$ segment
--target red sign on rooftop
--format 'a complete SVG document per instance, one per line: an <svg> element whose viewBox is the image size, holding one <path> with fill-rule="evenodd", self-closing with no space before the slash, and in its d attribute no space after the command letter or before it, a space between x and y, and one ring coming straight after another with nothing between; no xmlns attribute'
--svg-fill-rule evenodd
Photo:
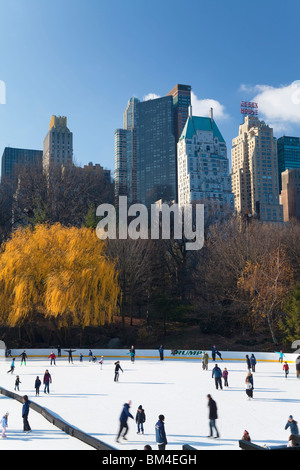
<svg viewBox="0 0 300 470"><path fill-rule="evenodd" d="M241 101L241 114L251 115L256 116L254 115L258 115L258 103L255 102Z"/></svg>

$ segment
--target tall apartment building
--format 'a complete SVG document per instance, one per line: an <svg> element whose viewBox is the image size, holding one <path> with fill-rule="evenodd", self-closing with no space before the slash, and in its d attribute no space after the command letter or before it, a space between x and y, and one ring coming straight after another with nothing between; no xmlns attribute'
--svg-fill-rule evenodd
<svg viewBox="0 0 300 470"><path fill-rule="evenodd" d="M160 199L171 201L176 199L176 162L174 128L173 101L172 95L142 102L135 98L131 98L124 113L124 129L116 129L115 134L115 166L114 177L116 202L120 195L127 195L129 203L140 202L148 206Z"/></svg>
<svg viewBox="0 0 300 470"><path fill-rule="evenodd" d="M43 152L40 150L22 149L16 148L6 147L3 152L1 164L1 181L7 180L12 181L16 181L18 177L18 171L21 167L26 166L42 168L41 167Z"/></svg>
<svg viewBox="0 0 300 470"><path fill-rule="evenodd" d="M210 117L200 117L192 115L192 106L189 109L189 115L178 143L178 202L180 206L191 203L195 201L207 203L208 202L213 202L218 205L220 212L226 209L233 211L233 195L231 189L231 183L229 171L229 162L227 156L227 149L225 141L213 117L213 109L210 110Z"/></svg>
<svg viewBox="0 0 300 470"><path fill-rule="evenodd" d="M254 116L246 116L243 124L239 125L239 135L232 142L232 149L231 153L232 165L231 177L232 181L232 190L234 194L234 199L235 209L238 214L243 215L253 216L265 221L270 221L279 222L283 220L282 207L279 202L279 183L277 153L277 148L276 141L273 136L273 130L263 121Z"/></svg>
<svg viewBox="0 0 300 470"><path fill-rule="evenodd" d="M300 137L283 136L278 139L277 140L278 167L279 175L279 188L281 192L282 187L281 176L284 171L288 169L296 168L300 168Z"/></svg>
<svg viewBox="0 0 300 470"><path fill-rule="evenodd" d="M67 166L73 164L73 135L67 127L67 118L63 116L55 116L53 115L50 121L49 130L44 140L43 147L43 168L45 172L56 166Z"/></svg>
<svg viewBox="0 0 300 470"><path fill-rule="evenodd" d="M290 220L295 219L300 220L300 168L286 169L281 175L282 179L282 189L280 197L280 200L283 207L283 216L284 222L292 221Z"/></svg>

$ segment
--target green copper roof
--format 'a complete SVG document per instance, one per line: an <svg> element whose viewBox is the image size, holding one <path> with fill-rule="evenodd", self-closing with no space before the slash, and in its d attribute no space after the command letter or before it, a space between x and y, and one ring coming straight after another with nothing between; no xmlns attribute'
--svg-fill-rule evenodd
<svg viewBox="0 0 300 470"><path fill-rule="evenodd" d="M203 117L193 116L188 118L186 123L181 135L180 140L185 139L192 139L195 134L196 136L197 130L204 131L213 131L213 136L218 137L219 141L224 142L225 141L214 120L212 120L208 117Z"/></svg>

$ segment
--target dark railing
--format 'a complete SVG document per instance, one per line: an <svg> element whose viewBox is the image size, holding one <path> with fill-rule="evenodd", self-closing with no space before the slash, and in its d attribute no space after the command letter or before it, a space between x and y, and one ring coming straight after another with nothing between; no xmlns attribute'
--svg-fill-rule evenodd
<svg viewBox="0 0 300 470"><path fill-rule="evenodd" d="M298 435L292 435L291 437L296 446L292 446L290 447L286 445L272 446L260 446L247 441L241 440L239 442L239 447L243 450L269 450L273 451L280 450L280 451L285 450L300 450L300 436Z"/></svg>
<svg viewBox="0 0 300 470"><path fill-rule="evenodd" d="M45 419L64 432L69 435L80 440L93 448L97 450L118 450L115 448L110 446L88 434L87 434L73 426L62 420L53 415L51 412L34 402L30 401L30 408L43 416ZM22 403L22 397L16 393L12 392L0 387L0 393L8 397L16 400Z"/></svg>

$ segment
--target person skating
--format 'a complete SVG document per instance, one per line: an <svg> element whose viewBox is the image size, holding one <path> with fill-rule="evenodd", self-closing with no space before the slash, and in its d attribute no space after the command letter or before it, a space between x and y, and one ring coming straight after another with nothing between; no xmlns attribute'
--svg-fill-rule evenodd
<svg viewBox="0 0 300 470"><path fill-rule="evenodd" d="M53 362L55 366L56 364L55 359L56 361L56 356L53 351L52 351L50 355L48 356L48 360L50 357L50 364L51 366Z"/></svg>
<svg viewBox="0 0 300 470"><path fill-rule="evenodd" d="M123 369L121 368L120 361L117 361L114 363L115 367L115 372L114 381L117 382L118 382L119 378L119 371L121 370L123 374Z"/></svg>
<svg viewBox="0 0 300 470"><path fill-rule="evenodd" d="M209 357L207 352L204 352L202 360L202 369L204 370L208 370L208 365Z"/></svg>
<svg viewBox="0 0 300 470"><path fill-rule="evenodd" d="M23 422L23 429L25 433L31 432L31 428L28 421L29 410L30 406L30 402L27 395L24 395L23 398L22 414Z"/></svg>
<svg viewBox="0 0 300 470"><path fill-rule="evenodd" d="M6 372L9 373L13 374L15 367L15 358L13 358L11 365L11 367L9 371Z"/></svg>
<svg viewBox="0 0 300 470"><path fill-rule="evenodd" d="M216 364L212 371L212 378L216 379L215 380L215 385L217 390L220 386L220 389L223 389L222 384L221 377L222 379L222 372L220 368L219 369L218 364Z"/></svg>
<svg viewBox="0 0 300 470"><path fill-rule="evenodd" d="M257 362L255 357L253 353L250 358L251 368L252 372L255 372L256 365L256 361Z"/></svg>
<svg viewBox="0 0 300 470"><path fill-rule="evenodd" d="M246 395L247 395L249 400L253 398L253 394L254 386L253 377L251 373L252 372L248 372L247 376L246 377L245 383L246 389Z"/></svg>
<svg viewBox="0 0 300 470"><path fill-rule="evenodd" d="M93 355L92 351L90 349L88 354L89 362L91 362Z"/></svg>
<svg viewBox="0 0 300 470"><path fill-rule="evenodd" d="M67 350L63 350L68 353L68 362L73 364L73 358L72 353L76 351L76 350L69 349Z"/></svg>
<svg viewBox="0 0 300 470"><path fill-rule="evenodd" d="M24 362L25 367L26 365L27 355L25 350L24 349L23 353L22 353L18 356L21 357L21 366L22 366Z"/></svg>
<svg viewBox="0 0 300 470"><path fill-rule="evenodd" d="M128 423L127 425L128 418L134 419L134 418L130 412L129 410L131 405L131 401L128 401L130 402L124 404L123 409L120 416L120 427L118 435L116 439L116 442L119 442L119 439L121 436L123 430L123 433L122 438L127 441L126 436L126 435L128 431Z"/></svg>
<svg viewBox="0 0 300 470"><path fill-rule="evenodd" d="M216 354L216 348L214 344L211 349L212 361L215 362Z"/></svg>
<svg viewBox="0 0 300 470"><path fill-rule="evenodd" d="M283 361L283 357L285 357L285 356L282 350L280 350L280 351L275 353L279 354L279 356L278 360L281 364Z"/></svg>
<svg viewBox="0 0 300 470"><path fill-rule="evenodd" d="M165 418L163 414L159 415L158 420L155 426L156 443L157 443L159 451L160 450L165 450L166 445L168 444L166 435L165 430L165 426L164 424Z"/></svg>
<svg viewBox="0 0 300 470"><path fill-rule="evenodd" d="M15 385L14 390L17 391L15 390L19 391L19 385L21 382L19 376L16 376Z"/></svg>
<svg viewBox="0 0 300 470"><path fill-rule="evenodd" d="M228 383L228 376L229 374L227 368L224 368L222 375L222 376L224 380L224 386L228 387L229 386Z"/></svg>
<svg viewBox="0 0 300 470"><path fill-rule="evenodd" d="M39 376L37 376L35 381L35 385L34 387L36 391L36 396L39 396L39 391L41 384L41 379L40 381Z"/></svg>
<svg viewBox="0 0 300 470"><path fill-rule="evenodd" d="M300 356L298 356L296 360L296 377L299 378L300 378Z"/></svg>
<svg viewBox="0 0 300 470"><path fill-rule="evenodd" d="M134 362L135 360L135 347L132 345L129 351L130 357L131 358L131 362Z"/></svg>
<svg viewBox="0 0 300 470"><path fill-rule="evenodd" d="M44 393L50 393L50 388L49 390L50 384L51 382L52 384L52 378L48 370L46 370L43 379L44 389Z"/></svg>
<svg viewBox="0 0 300 470"><path fill-rule="evenodd" d="M6 430L8 426L8 418L9 414L7 411L4 416L2 418L1 423L2 429L2 433L1 437L4 438L8 437L6 435Z"/></svg>
<svg viewBox="0 0 300 470"><path fill-rule="evenodd" d="M290 415L287 422L285 426L285 430L289 429L290 427L290 433L294 435L298 435L299 433L298 425L297 421L294 420L292 415Z"/></svg>
<svg viewBox="0 0 300 470"><path fill-rule="evenodd" d="M285 374L285 378L287 378L289 373L289 366L287 362L286 360L283 366L283 369Z"/></svg>
<svg viewBox="0 0 300 470"><path fill-rule="evenodd" d="M58 357L61 357L61 347L59 344L57 347L57 351Z"/></svg>
<svg viewBox="0 0 300 470"><path fill-rule="evenodd" d="M248 355L244 356L246 357L246 360L248 371L252 370L251 369L251 364L250 359Z"/></svg>
<svg viewBox="0 0 300 470"><path fill-rule="evenodd" d="M99 363L100 365L101 371L102 369L102 368L104 361L104 356L101 356Z"/></svg>
<svg viewBox="0 0 300 470"><path fill-rule="evenodd" d="M207 395L208 400L209 414L209 421L210 435L207 437L213 437L213 430L215 430L216 434L215 438L219 438L220 436L218 430L216 426L216 420L218 419L217 406L216 402L213 400L210 394Z"/></svg>
<svg viewBox="0 0 300 470"><path fill-rule="evenodd" d="M164 360L164 349L163 345L160 345L160 346L158 350L160 355L160 360Z"/></svg>
<svg viewBox="0 0 300 470"><path fill-rule="evenodd" d="M143 426L146 420L146 417L145 412L141 404L138 408L136 415L137 430L137 434L140 434L140 431L143 435L144 433L144 426Z"/></svg>

